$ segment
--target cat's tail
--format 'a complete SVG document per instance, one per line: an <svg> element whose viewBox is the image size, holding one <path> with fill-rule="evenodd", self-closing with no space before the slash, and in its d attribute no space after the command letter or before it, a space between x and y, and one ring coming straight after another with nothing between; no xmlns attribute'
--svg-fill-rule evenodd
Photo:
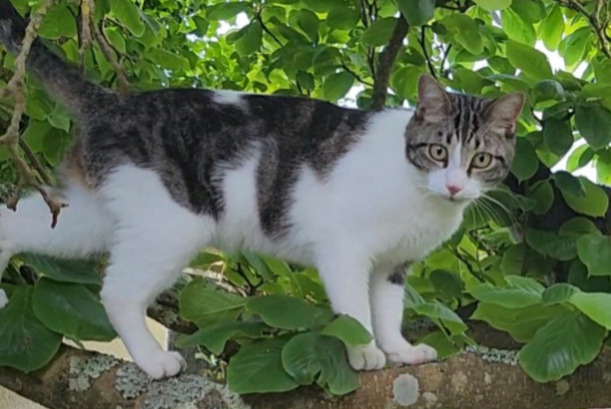
<svg viewBox="0 0 611 409"><path fill-rule="evenodd" d="M110 91L87 80L80 74L76 68L67 63L47 48L40 39L36 39L32 45L25 66L40 78L48 93L78 117L84 113L90 107L90 101L95 101L97 96L111 95ZM9 0L0 0L0 45L4 46L12 53L16 55L20 52L27 25L26 21L19 14Z"/></svg>

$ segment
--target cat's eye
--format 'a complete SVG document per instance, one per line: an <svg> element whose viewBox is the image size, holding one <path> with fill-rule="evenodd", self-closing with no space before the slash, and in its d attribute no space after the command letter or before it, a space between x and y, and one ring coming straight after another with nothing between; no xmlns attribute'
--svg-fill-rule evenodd
<svg viewBox="0 0 611 409"><path fill-rule="evenodd" d="M483 169L487 168L491 165L492 161L492 156L491 154L482 152L483 153L480 153L476 154L472 160L471 165L474 168L479 169Z"/></svg>
<svg viewBox="0 0 611 409"><path fill-rule="evenodd" d="M433 160L441 162L445 162L446 161L448 156L448 152L447 150L444 146L437 144L431 144L428 151L429 155Z"/></svg>

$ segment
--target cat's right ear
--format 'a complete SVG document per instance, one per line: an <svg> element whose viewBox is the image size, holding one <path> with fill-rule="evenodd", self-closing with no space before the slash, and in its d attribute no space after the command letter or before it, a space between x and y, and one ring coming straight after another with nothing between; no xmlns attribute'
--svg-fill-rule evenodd
<svg viewBox="0 0 611 409"><path fill-rule="evenodd" d="M448 116L450 109L450 100L447 93L431 75L424 74L420 76L418 86L418 102L415 114L416 119L422 121L434 123L439 122Z"/></svg>

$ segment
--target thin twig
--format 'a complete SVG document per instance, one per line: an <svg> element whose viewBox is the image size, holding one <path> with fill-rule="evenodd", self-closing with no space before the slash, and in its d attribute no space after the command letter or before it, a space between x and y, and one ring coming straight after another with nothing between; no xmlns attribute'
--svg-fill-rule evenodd
<svg viewBox="0 0 611 409"><path fill-rule="evenodd" d="M47 0L32 16L25 30L25 34L21 44L21 49L15 61L15 71L7 86L2 94L7 95L12 94L15 101L10 123L4 135L0 138L0 142L6 145L19 173L20 179L15 194L7 200L7 208L15 210L23 189L28 186L34 187L42 196L52 214L52 220L51 227L55 227L61 210L66 204L57 200L50 195L46 187L42 186L37 180L31 169L19 153L20 138L19 127L25 108L26 101L23 82L25 75L26 61L33 43L37 37L37 33L43 18L48 9L54 4L56 0Z"/></svg>
<svg viewBox="0 0 611 409"><path fill-rule="evenodd" d="M426 47L426 26L422 26L419 41L428 67L429 71L433 77L437 78L437 77L436 73L429 56Z"/></svg>
<svg viewBox="0 0 611 409"><path fill-rule="evenodd" d="M365 85L369 86L373 86L373 83L369 81L364 80L361 76L350 68L344 63L342 61L342 68L347 72L353 76L357 81Z"/></svg>
<svg viewBox="0 0 611 409"><path fill-rule="evenodd" d="M611 47L606 32L609 17L608 15L604 22L600 20L601 16L600 16L605 0L597 0L594 12L593 13L589 13L585 6L577 0L557 0L558 4L565 7L570 8L577 11L585 17L586 17L594 30L598 38L600 44L600 48L607 58L611 58Z"/></svg>
<svg viewBox="0 0 611 409"><path fill-rule="evenodd" d="M100 21L100 27L91 22L92 31L96 40L99 44L102 52L107 60L112 65L119 84L119 91L124 93L130 91L131 86L123 69L119 63L108 42L103 32L103 21Z"/></svg>
<svg viewBox="0 0 611 409"><path fill-rule="evenodd" d="M445 50L441 63L440 68L440 76L445 77L446 77L445 72L445 67L447 59L452 48L452 44L449 44Z"/></svg>
<svg viewBox="0 0 611 409"><path fill-rule="evenodd" d="M26 142L26 141L21 138L19 140L19 145L27 157L29 161L31 166L34 167L42 180L46 185L51 185L53 182L51 178L45 169L40 162L38 158L34 153Z"/></svg>
<svg viewBox="0 0 611 409"><path fill-rule="evenodd" d="M92 41L91 26L91 15L95 8L94 0L82 0L80 5L81 29L79 33L80 46L79 51L81 63L81 68L84 74L85 68L85 56L88 50L91 48L93 40Z"/></svg>

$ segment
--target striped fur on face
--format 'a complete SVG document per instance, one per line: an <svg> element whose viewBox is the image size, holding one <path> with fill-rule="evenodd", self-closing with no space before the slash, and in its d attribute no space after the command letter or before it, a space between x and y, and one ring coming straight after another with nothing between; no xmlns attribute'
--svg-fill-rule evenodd
<svg viewBox="0 0 611 409"><path fill-rule="evenodd" d="M516 122L522 108L524 97L522 93L513 93L497 99L490 99L460 94L447 93L430 76L422 76L419 85L419 102L413 117L406 129L406 156L409 162L426 175L428 189L434 193L455 201L475 200L485 191L503 180L507 175L515 153L515 130Z"/></svg>

